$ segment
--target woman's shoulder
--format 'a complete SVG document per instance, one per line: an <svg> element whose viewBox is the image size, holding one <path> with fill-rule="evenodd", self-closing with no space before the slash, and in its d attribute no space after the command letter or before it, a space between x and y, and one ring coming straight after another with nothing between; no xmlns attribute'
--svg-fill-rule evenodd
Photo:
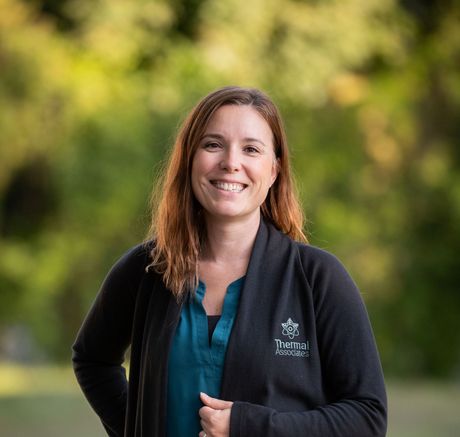
<svg viewBox="0 0 460 437"><path fill-rule="evenodd" d="M113 265L110 272L113 274L119 273L127 275L134 274L138 274L144 272L146 268L150 263L151 255L150 255L154 244L153 241L145 241L135 245L126 250L117 260Z"/></svg>
<svg viewBox="0 0 460 437"><path fill-rule="evenodd" d="M133 259L137 259L145 257L149 257L154 246L154 240L147 240L149 241L144 241L136 244L132 247L128 248L122 256L122 258Z"/></svg>
<svg viewBox="0 0 460 437"><path fill-rule="evenodd" d="M307 243L292 239L292 238L271 224L267 224L271 238L270 246L278 254L284 251L289 252L293 250L297 252L304 267L310 267L330 269L331 268L337 268L344 269L343 265L336 255L326 249Z"/></svg>
<svg viewBox="0 0 460 437"><path fill-rule="evenodd" d="M312 244L298 241L293 242L302 258L308 261L314 262L327 263L325 264L340 262L338 258L335 254L328 250Z"/></svg>
<svg viewBox="0 0 460 437"><path fill-rule="evenodd" d="M294 243L298 252L302 267L306 275L311 279L328 277L349 278L350 276L342 261L333 253L330 251L311 244L295 241Z"/></svg>

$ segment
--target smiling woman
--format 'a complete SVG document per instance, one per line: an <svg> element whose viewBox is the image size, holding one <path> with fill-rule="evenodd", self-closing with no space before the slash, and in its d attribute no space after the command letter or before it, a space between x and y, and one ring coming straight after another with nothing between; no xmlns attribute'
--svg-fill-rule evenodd
<svg viewBox="0 0 460 437"><path fill-rule="evenodd" d="M246 219L253 219L242 227L247 236L251 231L247 226L252 222L252 228L257 228L260 215L294 240L307 241L303 231L303 213L293 187L287 142L282 120L278 110L271 100L259 90L234 87L225 87L210 94L197 104L185 120L174 145L163 182L154 192L152 204L153 218L148 240L155 240L155 248L152 252L152 265L175 295L180 298L183 292L197 287L199 278L198 263L213 227L206 226L206 219L213 219L212 206L220 206L229 208L226 213L241 214ZM239 191L241 187L236 185L228 186L228 182L242 184L242 196L231 196L231 191ZM253 215L247 214L251 207L250 202L259 201ZM231 222L231 215L221 219ZM223 186L230 190L225 197Z"/></svg>
<svg viewBox="0 0 460 437"><path fill-rule="evenodd" d="M131 249L116 263L106 278L73 346L74 368L82 389L110 435L131 437L176 436L224 437L231 436L384 436L386 429L386 398L381 367L368 317L356 286L341 264L333 255L307 244L302 229L302 212L292 185L286 137L278 110L270 99L258 90L227 86L208 94L190 113L177 136L163 183L158 189L160 201L153 204L153 219L148 241ZM129 386L122 367L125 351L131 348Z"/></svg>

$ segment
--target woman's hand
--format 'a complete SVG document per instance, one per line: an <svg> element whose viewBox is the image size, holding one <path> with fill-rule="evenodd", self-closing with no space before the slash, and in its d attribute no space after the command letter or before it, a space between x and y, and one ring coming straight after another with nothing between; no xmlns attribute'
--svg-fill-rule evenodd
<svg viewBox="0 0 460 437"><path fill-rule="evenodd" d="M200 393L200 398L204 405L199 411L199 413L201 420L202 431L199 433L199 437L229 437L231 407L232 409L233 402L212 398L204 393Z"/></svg>

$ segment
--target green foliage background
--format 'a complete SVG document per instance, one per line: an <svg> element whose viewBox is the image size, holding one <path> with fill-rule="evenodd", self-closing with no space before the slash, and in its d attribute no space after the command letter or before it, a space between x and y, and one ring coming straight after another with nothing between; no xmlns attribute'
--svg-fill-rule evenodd
<svg viewBox="0 0 460 437"><path fill-rule="evenodd" d="M460 297L458 281L460 237L460 6L458 1L372 0L173 0L128 1L118 0L0 0L0 339L0 356L8 358L8 339L31 337L39 348L25 353L23 359L69 360L71 344L84 315L110 265L126 250L144 237L149 220L148 199L154 177L174 137L177 125L197 99L217 87L230 84L261 87L277 101L285 119L299 187L305 207L311 243L336 253L352 273L366 300L387 375L458 377L460 368L460 338L457 334ZM23 337L10 337L20 326Z"/></svg>

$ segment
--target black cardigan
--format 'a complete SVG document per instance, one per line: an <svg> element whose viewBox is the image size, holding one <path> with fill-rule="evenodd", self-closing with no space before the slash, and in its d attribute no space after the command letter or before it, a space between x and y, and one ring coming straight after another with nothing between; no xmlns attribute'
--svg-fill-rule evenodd
<svg viewBox="0 0 460 437"><path fill-rule="evenodd" d="M381 366L366 311L356 286L339 261L331 254L315 247L295 242L262 220L256 237L240 299L238 311L228 345L221 389L221 399L234 401L231 413L230 436L282 436L337 437L384 436L386 432L386 396ZM73 364L79 384L110 436L143 437L165 436L166 414L166 387L169 350L181 309L156 273L144 271L149 259L149 247L138 245L125 254L113 267L106 278L73 346ZM131 346L129 388L122 365L128 346Z"/></svg>

